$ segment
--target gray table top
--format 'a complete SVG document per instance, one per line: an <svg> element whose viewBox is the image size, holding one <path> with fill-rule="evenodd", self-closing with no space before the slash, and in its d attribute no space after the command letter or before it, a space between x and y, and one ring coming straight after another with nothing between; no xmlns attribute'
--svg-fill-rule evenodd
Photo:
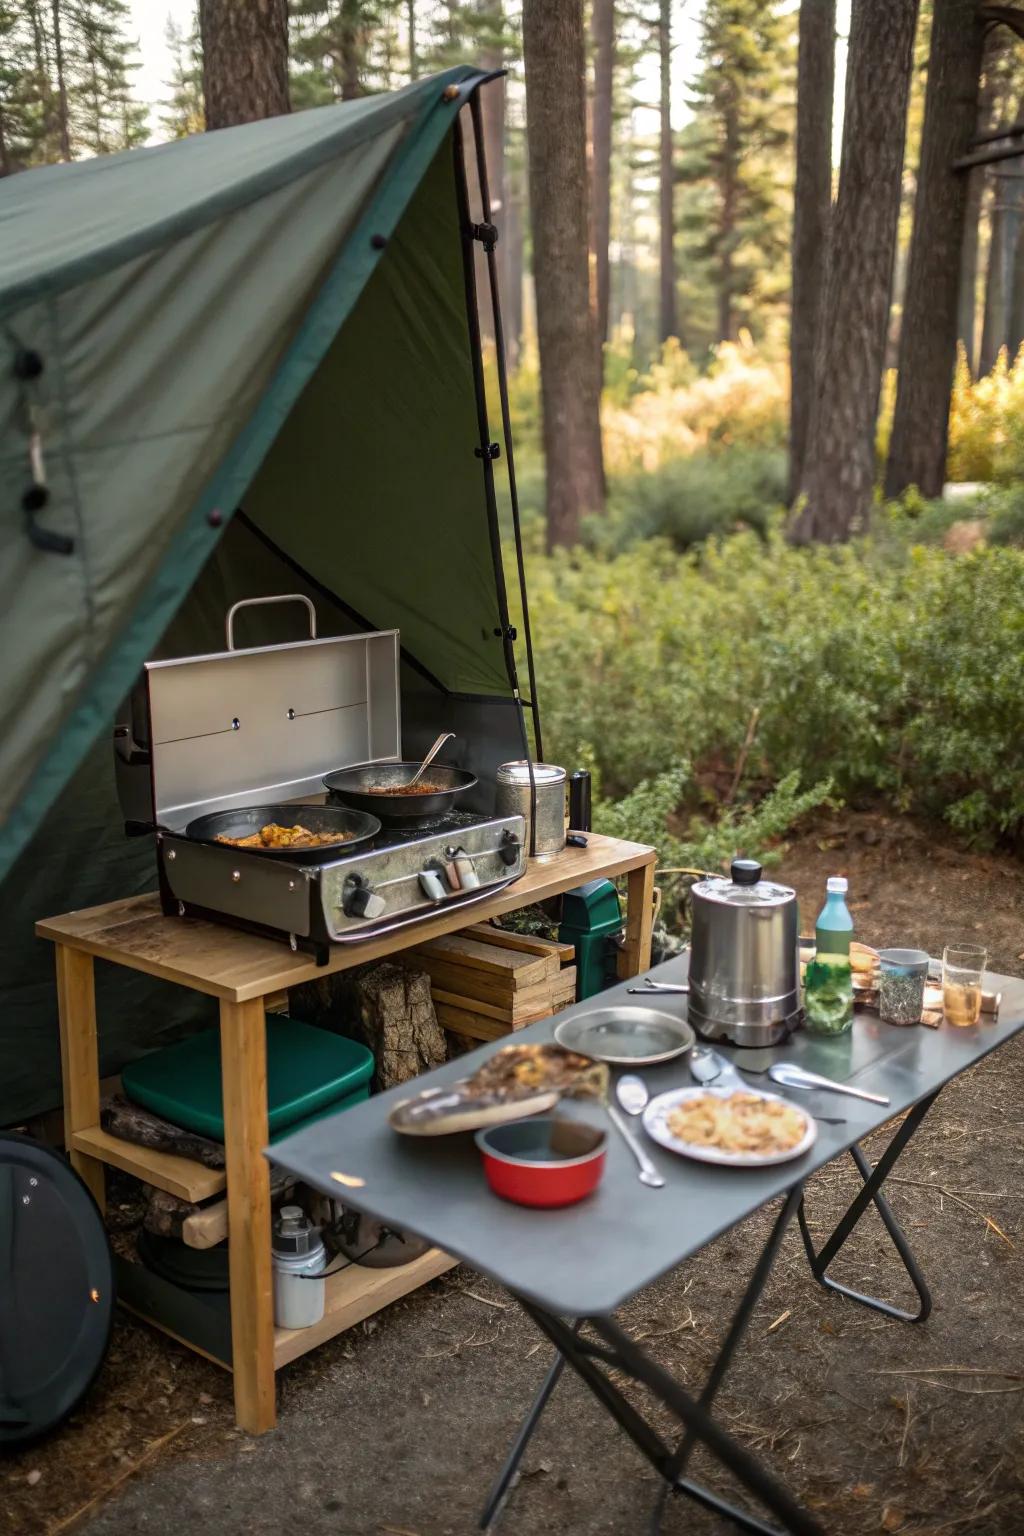
<svg viewBox="0 0 1024 1536"><path fill-rule="evenodd" d="M892 1027L870 1014L857 1014L851 1033L837 1039L819 1039L802 1031L771 1052L728 1053L765 1071L769 1060L792 1060L824 1075L891 1096L886 1108L825 1091L781 1090L764 1078L750 1077L751 1084L772 1088L817 1115L846 1118L842 1125L819 1124L817 1143L800 1159L760 1170L717 1167L679 1157L651 1143L636 1120L631 1123L667 1181L662 1190L639 1184L635 1162L599 1104L565 1100L559 1112L609 1128L608 1154L603 1182L592 1196L575 1206L549 1211L518 1207L491 1194L471 1132L438 1138L403 1138L388 1128L387 1117L395 1103L424 1086L439 1086L467 1075L505 1042L551 1039L556 1020L547 1020L459 1058L416 1081L313 1124L267 1149L269 1156L312 1186L397 1228L422 1237L553 1313L569 1317L607 1314L690 1255L996 1048L1024 1027L1024 980L989 976L985 986L1003 991L1001 1013L970 1028ZM684 1056L660 1067L642 1069L652 1095L693 1082ZM623 984L565 1011L572 1014L613 1002L633 1003ZM652 970L658 980L680 980L686 973L685 956ZM685 1016L686 997L678 995L657 999L657 1007ZM335 1171L366 1180L362 1187L343 1189L330 1176Z"/></svg>

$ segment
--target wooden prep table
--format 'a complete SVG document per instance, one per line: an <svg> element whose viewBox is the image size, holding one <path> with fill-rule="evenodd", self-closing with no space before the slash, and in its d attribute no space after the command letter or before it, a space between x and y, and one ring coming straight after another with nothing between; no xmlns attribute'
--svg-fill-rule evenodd
<svg viewBox="0 0 1024 1536"><path fill-rule="evenodd" d="M262 1433L276 1424L274 1370L450 1268L456 1262L435 1248L408 1265L379 1271L352 1264L328 1280L325 1313L320 1323L302 1330L275 1329L273 1325L269 1169L262 1150L269 1143L266 1072L265 999L290 987L385 956L465 927L466 912L457 908L365 943L333 946L325 966L277 941L206 921L165 915L154 893L38 921L35 933L55 943L66 1144L73 1165L103 1209L107 1163L188 1201L202 1201L228 1190L230 1344L219 1351L203 1327L174 1327L148 1310L144 1299L121 1299L166 1331L233 1370L236 1422L251 1433ZM219 999L226 1167L220 1170L114 1138L100 1127L100 1080L93 964L94 957L152 975ZM655 850L591 832L586 849L568 848L548 862L531 861L520 880L472 906L472 922L480 922L563 893L593 878L627 876L627 921L620 976L633 977L650 965Z"/></svg>

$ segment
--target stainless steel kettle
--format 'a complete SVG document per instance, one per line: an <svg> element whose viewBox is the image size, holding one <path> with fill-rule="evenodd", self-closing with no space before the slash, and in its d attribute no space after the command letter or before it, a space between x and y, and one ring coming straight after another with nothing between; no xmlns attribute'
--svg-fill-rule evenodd
<svg viewBox="0 0 1024 1536"><path fill-rule="evenodd" d="M791 888L762 879L762 866L754 860L734 859L729 878L709 876L692 886L692 948L689 971L689 1020L701 1037L748 1046L768 1046L784 1040L800 1021L799 921L796 894Z"/></svg>

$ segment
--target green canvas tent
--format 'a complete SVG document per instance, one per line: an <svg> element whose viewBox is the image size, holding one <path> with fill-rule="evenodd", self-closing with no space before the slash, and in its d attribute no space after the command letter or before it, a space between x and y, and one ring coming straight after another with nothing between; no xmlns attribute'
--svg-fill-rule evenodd
<svg viewBox="0 0 1024 1536"><path fill-rule="evenodd" d="M322 634L396 627L402 634L404 746L410 751L445 725L457 730L478 773L528 746L502 564L491 435L479 342L476 271L483 249L493 283L494 259L477 93L489 76L461 66L398 92L0 180L0 621L3 625L0 763L0 1124L11 1123L60 1099L51 954L31 933L35 918L154 887L152 839L125 840L109 734L146 658L223 649L223 613L238 598L301 591L316 603ZM198 1001L135 976L100 977L102 1064L107 1072L183 1028ZM286 607L264 611L247 643L299 638Z"/></svg>

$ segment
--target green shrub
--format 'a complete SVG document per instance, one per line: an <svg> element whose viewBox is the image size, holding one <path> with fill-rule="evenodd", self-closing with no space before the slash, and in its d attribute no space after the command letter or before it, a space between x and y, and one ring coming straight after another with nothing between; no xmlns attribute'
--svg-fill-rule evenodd
<svg viewBox="0 0 1024 1536"><path fill-rule="evenodd" d="M764 534L774 512L780 511L786 492L786 457L781 451L736 448L727 454L704 451L670 461L651 473L623 475L611 483L608 516L590 521L585 531L586 542L610 552L623 549L640 538L664 537L680 552L714 535L727 533L744 526Z"/></svg>
<svg viewBox="0 0 1024 1536"><path fill-rule="evenodd" d="M829 779L842 797L884 794L894 806L942 818L980 840L1021 831L1024 822L1024 555L1014 548L984 547L963 558L887 535L840 547L790 548L773 527L763 539L747 532L679 555L662 539L638 544L613 557L584 551L531 560L530 593L547 754L571 767L592 758L606 799L621 798L685 761L699 769L735 766L755 707L761 712L745 778L756 790L795 774L808 786ZM687 816L716 809L701 799L699 774L681 784L678 811Z"/></svg>
<svg viewBox="0 0 1024 1536"><path fill-rule="evenodd" d="M827 801L831 787L827 780L801 792L797 773L789 774L756 804L728 808L714 821L692 817L684 833L673 831L679 807L693 797L694 786L690 764L682 763L642 783L619 801L595 800L594 828L606 834L656 846L659 853L659 882L669 907L662 914L677 928L686 891L698 873L725 871L734 857L756 857L764 864L776 863L780 855L772 846L800 817Z"/></svg>

